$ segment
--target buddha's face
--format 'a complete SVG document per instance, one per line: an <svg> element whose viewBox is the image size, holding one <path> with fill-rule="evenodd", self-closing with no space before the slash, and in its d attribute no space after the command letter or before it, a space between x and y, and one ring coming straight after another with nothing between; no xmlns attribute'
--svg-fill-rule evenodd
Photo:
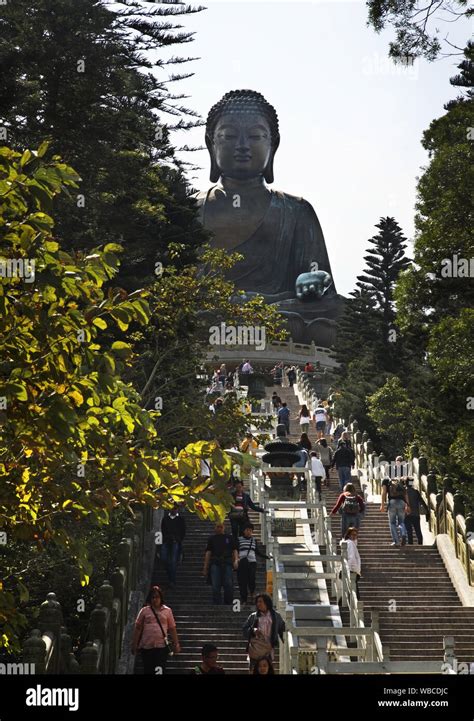
<svg viewBox="0 0 474 721"><path fill-rule="evenodd" d="M224 114L219 119L214 132L213 147L216 162L221 174L227 177L244 180L253 178L262 175L269 162L272 153L271 134L269 124L263 115L257 112L255 114L241 113Z"/></svg>

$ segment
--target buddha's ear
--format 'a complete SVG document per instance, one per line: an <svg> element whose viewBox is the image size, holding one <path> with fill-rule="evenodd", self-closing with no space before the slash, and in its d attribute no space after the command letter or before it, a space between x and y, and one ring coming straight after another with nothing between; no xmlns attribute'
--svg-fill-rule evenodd
<svg viewBox="0 0 474 721"><path fill-rule="evenodd" d="M212 140L209 135L205 134L205 140L206 146L209 152L211 160L210 177L211 182L215 183L219 180L221 173L215 159L215 154Z"/></svg>
<svg viewBox="0 0 474 721"><path fill-rule="evenodd" d="M275 154L279 146L280 142L280 138L278 137L272 147L271 155L268 163L263 173L265 181L269 184L273 183L274 181L273 163Z"/></svg>

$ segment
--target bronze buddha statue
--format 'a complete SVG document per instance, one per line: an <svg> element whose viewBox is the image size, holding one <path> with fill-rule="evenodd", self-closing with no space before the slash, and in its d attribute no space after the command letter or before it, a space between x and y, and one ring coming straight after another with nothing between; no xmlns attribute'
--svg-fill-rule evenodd
<svg viewBox="0 0 474 721"><path fill-rule="evenodd" d="M210 111L207 119L205 140L211 157L210 179L214 184L209 190L198 193L197 198L202 224L213 233L211 245L242 254L243 258L226 274L248 297L260 293L268 303L275 303L287 319L293 340L300 342L314 341L321 345L331 345L333 341L335 320L341 309L341 300L335 289L322 229L312 206L305 200L268 187L273 181L273 159L280 142L278 118L275 110L260 93L250 90L238 90L227 93Z"/></svg>

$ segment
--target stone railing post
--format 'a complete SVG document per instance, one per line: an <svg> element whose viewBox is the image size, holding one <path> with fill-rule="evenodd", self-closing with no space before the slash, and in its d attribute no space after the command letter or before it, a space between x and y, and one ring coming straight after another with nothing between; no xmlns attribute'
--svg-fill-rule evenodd
<svg viewBox="0 0 474 721"><path fill-rule="evenodd" d="M55 674L59 673L60 661L60 635L63 624L63 616L60 604L56 599L55 593L47 593L46 601L41 604L39 612L39 625L42 634L51 634L52 638L52 645L51 654L47 665L46 672Z"/></svg>
<svg viewBox="0 0 474 721"><path fill-rule="evenodd" d="M108 609L103 607L100 603L98 603L90 616L88 637L94 642L97 641L101 641L101 650L98 671L100 673L107 673L108 665L108 652L109 648L108 639L108 629L109 613Z"/></svg>
<svg viewBox="0 0 474 721"><path fill-rule="evenodd" d="M81 653L80 668L82 674L98 674L98 650L96 646L93 642L89 641L85 645Z"/></svg>
<svg viewBox="0 0 474 721"><path fill-rule="evenodd" d="M125 581L123 573L118 566L117 566L109 579L114 590L114 597L118 600L120 608L118 621L119 623L119 627L118 631L121 639L126 621L126 613L125 608L126 604L125 599Z"/></svg>
<svg viewBox="0 0 474 721"><path fill-rule="evenodd" d="M126 574L125 579L124 615L127 616L128 610L128 601L131 588L131 573L132 551L132 541L128 538L122 538L122 539L118 547L117 556L117 562L120 567L124 568Z"/></svg>
<svg viewBox="0 0 474 721"><path fill-rule="evenodd" d="M474 541L474 516L469 515L465 518L466 530L466 550L467 566L466 570L469 584L474 586L474 578L471 567L471 559L473 556L471 542Z"/></svg>
<svg viewBox="0 0 474 721"><path fill-rule="evenodd" d="M130 540L130 579L129 592L135 588L137 583L137 571L138 573L137 565L139 562L139 539L136 534L136 527L134 521L127 521L123 527L123 533L124 537Z"/></svg>
<svg viewBox="0 0 474 721"><path fill-rule="evenodd" d="M423 475L428 475L428 461L426 457L424 456L420 456L418 460L418 464L420 481L420 483Z"/></svg>
<svg viewBox="0 0 474 721"><path fill-rule="evenodd" d="M42 637L41 631L38 629L33 629L23 645L23 661L30 665L30 669L34 667L34 674L45 674L46 670L46 645Z"/></svg>
<svg viewBox="0 0 474 721"><path fill-rule="evenodd" d="M116 629L112 617L113 600L114 594L113 588L109 581L105 579L98 592L98 601L103 607L107 609L108 613L107 636L106 643L108 650L108 665L105 669L105 673L114 673L116 661L115 644Z"/></svg>
<svg viewBox="0 0 474 721"><path fill-rule="evenodd" d="M67 630L64 626L61 630L60 644L61 654L61 673L68 674L76 674L80 672L80 668L77 659L76 659L72 649L72 637L67 632Z"/></svg>

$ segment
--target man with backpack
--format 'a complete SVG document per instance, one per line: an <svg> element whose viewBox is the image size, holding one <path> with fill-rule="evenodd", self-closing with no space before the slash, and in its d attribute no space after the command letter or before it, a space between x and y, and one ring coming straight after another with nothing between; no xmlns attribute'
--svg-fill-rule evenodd
<svg viewBox="0 0 474 721"><path fill-rule="evenodd" d="M392 536L392 546L396 548L407 544L407 531L405 525L405 515L410 512L407 494L407 490L401 478L395 478L391 479L387 477L382 481L382 498L380 510L382 512L388 509L390 531Z"/></svg>
<svg viewBox="0 0 474 721"><path fill-rule="evenodd" d="M343 539L350 526L359 530L361 517L365 510L365 503L362 497L358 495L354 485L351 483L346 484L335 505L331 511L330 515L335 515L341 508L341 535Z"/></svg>

